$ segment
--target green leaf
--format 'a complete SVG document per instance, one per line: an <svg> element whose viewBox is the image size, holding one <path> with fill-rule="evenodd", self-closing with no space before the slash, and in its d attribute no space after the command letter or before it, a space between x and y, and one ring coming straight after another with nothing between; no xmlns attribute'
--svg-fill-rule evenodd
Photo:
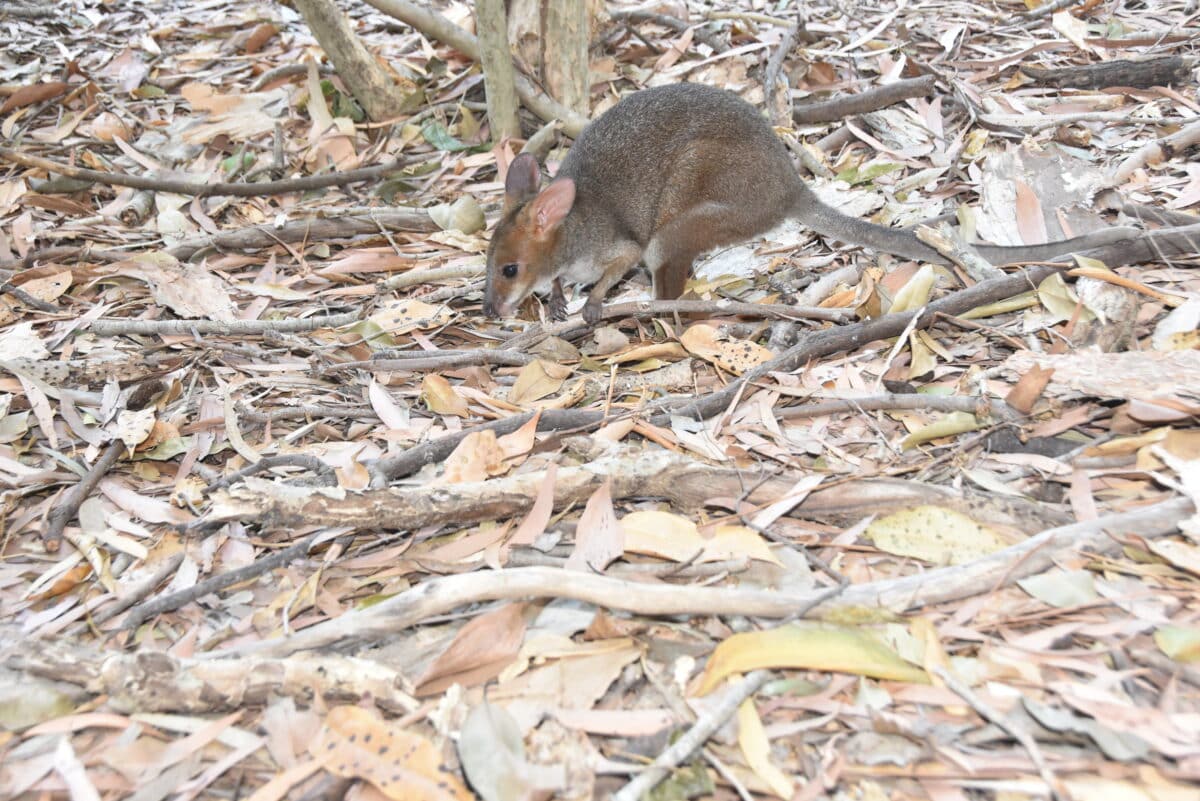
<svg viewBox="0 0 1200 801"><path fill-rule="evenodd" d="M443 124L436 122L431 122L422 127L422 134L428 143L439 150L454 152L468 150L471 146L464 143L451 135Z"/></svg>

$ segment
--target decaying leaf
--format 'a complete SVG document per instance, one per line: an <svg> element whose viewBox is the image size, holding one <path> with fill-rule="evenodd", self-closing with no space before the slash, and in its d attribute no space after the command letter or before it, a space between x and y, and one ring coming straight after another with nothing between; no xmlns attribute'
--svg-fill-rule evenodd
<svg viewBox="0 0 1200 801"><path fill-rule="evenodd" d="M471 801L472 795L456 774L443 770L441 753L431 742L418 735L395 728L364 708L349 706L331 708L326 717L326 727L311 749L324 768L337 776L367 780L387 797L396 801Z"/></svg>
<svg viewBox="0 0 1200 801"><path fill-rule="evenodd" d="M994 531L959 512L941 507L925 505L891 514L873 521L863 534L881 550L898 555L921 559L936 565L962 564L1002 549L1009 544Z"/></svg>
<svg viewBox="0 0 1200 801"><path fill-rule="evenodd" d="M689 353L711 362L724 370L738 375L771 359L775 354L753 342L729 340L721 336L717 329L707 325L693 325L686 330L679 340Z"/></svg>

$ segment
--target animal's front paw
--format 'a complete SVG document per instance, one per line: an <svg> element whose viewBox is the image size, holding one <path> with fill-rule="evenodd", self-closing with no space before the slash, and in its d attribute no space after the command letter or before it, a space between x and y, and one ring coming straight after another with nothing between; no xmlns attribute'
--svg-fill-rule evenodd
<svg viewBox="0 0 1200 801"><path fill-rule="evenodd" d="M602 303L599 299L589 299L582 308L582 316L585 322L590 325L594 325L601 319Z"/></svg>
<svg viewBox="0 0 1200 801"><path fill-rule="evenodd" d="M553 284L549 299L549 308L551 319L560 321L566 318L567 314L567 301L560 283L556 278Z"/></svg>

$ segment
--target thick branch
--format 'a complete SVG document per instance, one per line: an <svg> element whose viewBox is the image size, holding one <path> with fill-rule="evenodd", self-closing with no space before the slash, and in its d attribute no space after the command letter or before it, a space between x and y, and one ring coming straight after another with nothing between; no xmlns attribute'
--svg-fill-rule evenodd
<svg viewBox="0 0 1200 801"><path fill-rule="evenodd" d="M927 75L919 78L902 80L855 94L818 102L797 103L793 115L794 121L799 124L814 124L836 121L889 106L910 98L927 96L934 90L935 76Z"/></svg>

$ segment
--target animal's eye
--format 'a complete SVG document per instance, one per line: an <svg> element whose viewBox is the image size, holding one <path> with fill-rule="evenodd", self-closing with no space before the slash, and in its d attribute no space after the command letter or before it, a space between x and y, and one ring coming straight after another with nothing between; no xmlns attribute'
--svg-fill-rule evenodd
<svg viewBox="0 0 1200 801"><path fill-rule="evenodd" d="M518 265L515 263L510 263L502 266L501 271L502 274L505 278L512 279L516 277L518 273Z"/></svg>

